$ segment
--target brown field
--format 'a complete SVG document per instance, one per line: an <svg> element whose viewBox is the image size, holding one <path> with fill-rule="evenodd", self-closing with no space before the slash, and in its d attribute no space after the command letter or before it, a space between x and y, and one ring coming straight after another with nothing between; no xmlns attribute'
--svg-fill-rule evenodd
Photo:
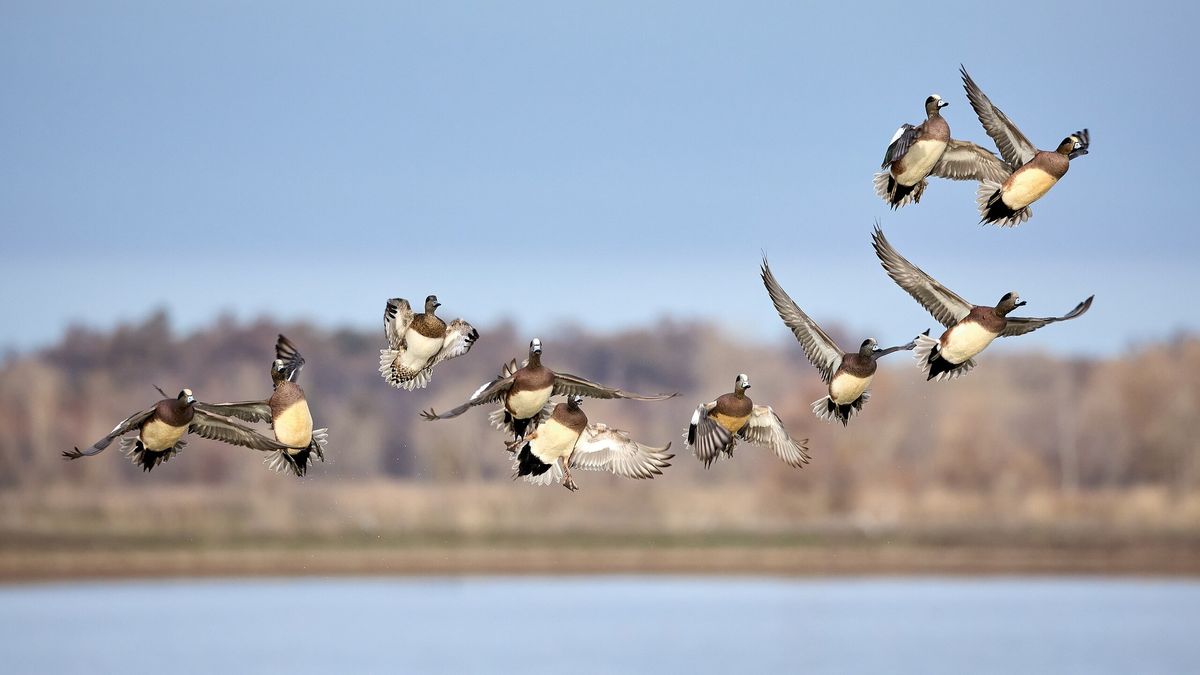
<svg viewBox="0 0 1200 675"><path fill-rule="evenodd" d="M600 337L565 328L546 344L546 363L631 390L682 392L663 403L588 401L589 417L629 430L646 443L674 442L678 455L664 475L649 483L580 472L580 493L514 483L498 433L488 429L483 410L446 422L421 422L420 408L453 405L525 346L511 326L488 329L469 356L440 366L429 390L411 393L389 389L375 371L382 335L261 322L242 326L225 320L190 336L175 336L162 315L104 334L72 330L54 347L0 361L0 580L159 575L571 573L858 574L1083 573L1200 575L1200 341L1189 337L1139 348L1118 359L1067 359L996 348L969 377L952 383L926 384L906 356L893 357L880 369L869 405L847 429L817 421L807 409L822 385L788 334L771 343L746 343L703 324L676 324ZM331 428L329 458L302 480L265 470L257 453L192 438L183 454L146 475L113 450L67 464L61 450L91 443L122 417L157 398L150 386L191 387L203 401L266 397L271 346L281 329L299 345L309 363L301 376L319 425ZM756 400L772 404L796 436L808 437L813 464L796 471L752 446L707 470L681 451L679 436L694 405L726 391L739 371L751 372ZM1155 382L1173 381L1172 395L1162 398Z"/></svg>

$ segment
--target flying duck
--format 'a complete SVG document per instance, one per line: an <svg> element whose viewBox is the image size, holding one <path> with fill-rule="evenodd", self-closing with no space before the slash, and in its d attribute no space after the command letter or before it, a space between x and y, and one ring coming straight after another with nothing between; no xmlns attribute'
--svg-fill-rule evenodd
<svg viewBox="0 0 1200 675"><path fill-rule="evenodd" d="M269 422L278 441L286 446L277 449L265 460L269 467L278 472L288 467L296 476L303 476L316 458L324 462L324 449L327 444L327 428L313 429L313 420L303 391L296 381L305 361L292 342L280 333L275 346L276 357L272 364L271 373L274 389L268 400L212 404L196 403L197 409L250 422Z"/></svg>
<svg viewBox="0 0 1200 675"><path fill-rule="evenodd" d="M890 244L876 224L873 235L873 245L882 265L890 277L948 329L937 340L926 334L917 337L914 354L928 379L955 379L975 367L974 357L983 351L995 338L1015 336L1031 332L1051 323L1073 319L1083 315L1091 306L1094 296L1090 296L1062 317L1037 318L1009 317L1009 313L1025 304L1015 291L1006 292L994 307L973 305L943 285L899 254Z"/></svg>
<svg viewBox="0 0 1200 675"><path fill-rule="evenodd" d="M591 424L581 407L583 396L571 393L566 401L555 406L552 413L525 437L508 444L515 451L514 472L531 483L545 485L558 482L571 491L579 490L570 473L572 468L608 472L632 479L651 479L660 474L674 456L667 453L670 443L661 448L647 446L632 440L627 433L599 423Z"/></svg>
<svg viewBox="0 0 1200 675"><path fill-rule="evenodd" d="M900 350L912 350L917 342L913 341L905 345L879 349L875 338L867 338L856 352L845 352L792 300L773 275L764 256L761 269L763 282L779 315L800 343L809 361L817 368L828 388L828 394L812 403L812 410L817 417L827 421L840 421L845 427L854 413L860 410L869 398L868 388L877 369L877 359Z"/></svg>
<svg viewBox="0 0 1200 675"><path fill-rule="evenodd" d="M530 343L527 361L518 368L514 359L502 369L499 377L480 386L464 404L440 414L431 409L420 414L427 420L455 418L474 406L493 402L502 404L503 408L489 416L496 428L510 432L518 439L523 438L526 431L550 414L549 399L555 395L578 395L602 399L627 399L647 401L662 400L674 397L677 393L646 396L608 387L571 374L552 371L541 364L541 340L535 337Z"/></svg>
<svg viewBox="0 0 1200 675"><path fill-rule="evenodd" d="M968 98L987 134L993 139L1003 160L1001 177L995 175L999 161L992 162L981 156L977 156L973 169L964 168L981 182L978 194L981 222L1013 227L1031 217L1030 205L1046 194L1068 171L1071 160L1088 153L1090 142L1089 130L1084 129L1066 137L1054 151L1038 150L999 108L995 107L969 75L963 66L959 66Z"/></svg>
<svg viewBox="0 0 1200 675"><path fill-rule="evenodd" d="M287 448L283 444L262 435L230 418L197 408L197 402L190 389L182 389L177 397L172 398L156 386L164 398L148 409L131 415L119 423L104 437L86 450L75 449L62 452L65 458L71 460L98 454L106 449L114 439L133 431L138 432L136 437L121 438L121 450L135 464L148 471L176 456L186 443L181 437L188 433L194 433L200 437L263 451L273 451Z"/></svg>
<svg viewBox="0 0 1200 675"><path fill-rule="evenodd" d="M696 456L708 468L721 453L731 457L737 439L769 448L788 465L799 468L811 461L807 451L807 439L796 441L789 436L779 417L770 406L755 405L745 392L751 386L747 374L738 374L733 393L723 394L714 401L699 406L694 413L684 437Z"/></svg>
<svg viewBox="0 0 1200 675"><path fill-rule="evenodd" d="M949 126L939 109L950 105L937 94L932 94L925 101L926 120L919 125L903 124L892 137L881 166L885 170L876 174L874 180L876 192L894 209L913 203L918 203L927 185L927 177L931 175L956 180L977 179L977 164L990 168L989 176L1002 180L1009 173L992 154L976 144L951 138ZM990 164L986 161L989 156L993 160Z"/></svg>
<svg viewBox="0 0 1200 675"><path fill-rule="evenodd" d="M424 313L415 314L407 300L398 297L388 300L385 310L384 329L390 347L380 350L380 374L390 385L410 391L428 386L433 367L443 361L467 354L479 336L478 331L460 317L447 324L434 313L441 304L435 294L426 297Z"/></svg>

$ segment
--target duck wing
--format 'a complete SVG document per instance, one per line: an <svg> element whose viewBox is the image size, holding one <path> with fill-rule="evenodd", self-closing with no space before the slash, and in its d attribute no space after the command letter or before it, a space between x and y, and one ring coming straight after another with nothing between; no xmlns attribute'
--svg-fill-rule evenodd
<svg viewBox="0 0 1200 675"><path fill-rule="evenodd" d="M841 363L844 353L836 344L829 335L798 306L782 288L772 273L764 255L760 271L763 282L780 317L800 343L807 358L820 373L824 382L828 384L830 379Z"/></svg>
<svg viewBox="0 0 1200 675"><path fill-rule="evenodd" d="M941 323L947 327L953 326L969 314L974 306L946 287L902 256L892 247L877 224L873 233L873 246L885 270L892 279L915 299Z"/></svg>

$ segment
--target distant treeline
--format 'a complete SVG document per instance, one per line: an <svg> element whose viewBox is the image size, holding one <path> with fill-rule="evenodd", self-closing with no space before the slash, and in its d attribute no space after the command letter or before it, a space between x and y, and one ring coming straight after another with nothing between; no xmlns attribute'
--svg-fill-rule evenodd
<svg viewBox="0 0 1200 675"><path fill-rule="evenodd" d="M1093 495L1155 495L1119 502L1103 520L1196 524L1196 498L1200 487L1200 339L1185 337L1110 359L1069 359L1036 353L988 352L971 375L950 383L926 383L907 354L888 357L876 379L869 404L847 429L818 421L808 407L822 392L822 383L783 328L775 341L737 340L710 324L665 321L642 329L599 335L568 327L542 335L546 365L641 393L679 391L680 397L663 403L585 401L588 417L628 430L647 444L673 443L679 454L663 478L622 485L614 478L591 473L576 477L591 503L603 503L604 491L617 491L622 501L643 491L689 495L702 502L706 489L726 500L755 502L764 514L777 507L788 518L809 519L845 515L872 522L917 520L941 513L1003 521L1051 518L1068 500ZM469 355L439 366L429 389L411 393L389 388L376 372L383 331L329 330L308 325L222 320L189 335L176 334L162 313L106 333L72 328L53 347L5 359L0 372L0 496L73 494L76 501L141 486L263 491L303 500L304 490L382 482L453 486L506 483L504 490L563 492L533 499L572 499L563 489L510 484L510 463L499 433L487 427L487 407L450 421L426 422L417 415L422 408L455 406L510 359L523 355L529 338L507 325L481 327L482 337ZM280 331L297 343L308 363L299 380L308 393L317 425L330 428L329 461L315 466L304 481L267 472L256 452L192 438L181 455L146 475L111 448L100 456L67 463L60 451L94 442L123 417L157 399L153 384L173 393L186 385L204 402L266 398L273 341ZM773 405L795 437L808 437L812 464L795 471L753 446L739 446L734 462L720 462L707 472L683 450L681 435L694 405L729 390L737 372L750 373L755 401ZM684 501L655 506L655 517L665 524L690 522Z"/></svg>

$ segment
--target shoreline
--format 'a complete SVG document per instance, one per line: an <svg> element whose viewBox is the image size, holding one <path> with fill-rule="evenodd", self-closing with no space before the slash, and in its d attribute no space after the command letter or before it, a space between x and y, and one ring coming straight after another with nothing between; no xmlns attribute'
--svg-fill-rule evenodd
<svg viewBox="0 0 1200 675"><path fill-rule="evenodd" d="M147 578L354 576L441 576L648 575L817 577L896 576L1119 576L1200 577L1200 548L1194 545L1144 544L1117 547L1039 546L922 545L881 543L852 545L619 547L574 545L407 547L332 549L319 547L265 548L132 549L117 551L79 550L0 550L0 583Z"/></svg>

